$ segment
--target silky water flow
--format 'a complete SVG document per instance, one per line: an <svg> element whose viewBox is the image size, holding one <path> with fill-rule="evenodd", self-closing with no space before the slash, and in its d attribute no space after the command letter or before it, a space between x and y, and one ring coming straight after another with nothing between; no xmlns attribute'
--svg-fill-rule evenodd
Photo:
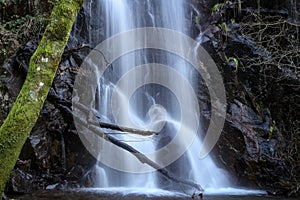
<svg viewBox="0 0 300 200"><path fill-rule="evenodd" d="M113 62L99 78L96 101L96 106L100 121L138 129L158 131L159 135L144 136L112 131L108 133L119 140L124 142L144 154L148 155L164 147L170 143L179 129L184 130L180 133L184 144L184 133L191 132L188 116L194 117L193 108L199 106L189 98L189 94L183 86L185 82L177 79L174 75L163 70L169 67L186 80L196 92L201 91L199 81L201 77L197 71L185 60L174 54L160 49L140 49L123 55ZM137 28L150 27L157 27L175 30L191 37L197 38L193 32L194 14L196 12L191 1L187 0L90 0L85 3L86 18L84 23L89 24L87 32L86 41L89 45L94 47L100 42L117 34ZM123 171L117 170L98 162L95 167L94 188L119 188L118 191L131 189L143 191L145 187L148 191L159 189L184 193L191 193L193 189L182 184L170 180L154 170L146 172L139 168L147 164L136 165L137 159L128 152L119 150L118 162ZM210 156L200 159L199 152L202 144L201 140L203 136L201 122L191 145L186 149L185 153L173 162L164 168L175 176L200 184L204 189L221 188L226 188L231 185L228 174L216 165ZM172 85L173 91L161 84L153 82L148 83L148 79L155 80L156 76L161 76L166 85ZM125 92L133 85L138 85L138 81L147 83L137 88L129 97ZM164 163L164 156L169 156L170 148L162 157L152 156L152 160L158 163ZM110 154L110 149L100 148L99 159ZM114 94L117 98L117 110L114 114L111 108ZM179 51L184 44L180 40L175 41ZM119 42L120 47L129 45L127 40ZM181 119L185 109L190 110L184 117L188 119ZM142 73L130 73L138 67ZM177 142L175 146L179 149L183 144ZM116 159L115 155L111 155L110 159ZM174 91L181 91L177 95ZM171 151L178 151L174 147Z"/></svg>

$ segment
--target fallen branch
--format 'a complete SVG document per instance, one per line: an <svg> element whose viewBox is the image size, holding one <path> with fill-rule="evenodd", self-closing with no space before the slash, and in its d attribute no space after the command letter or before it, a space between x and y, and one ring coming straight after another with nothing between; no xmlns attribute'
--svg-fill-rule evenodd
<svg viewBox="0 0 300 200"><path fill-rule="evenodd" d="M101 118L98 116L98 112L95 110L90 110L85 106L81 104L77 103L73 103L73 105L77 108L78 108L86 114L86 116L89 116L87 120L87 122L91 124L96 126L100 126L100 127L114 130L118 131L125 132L147 136L156 135L158 134L158 132L147 130L142 130L129 127L122 126L105 122L97 121L93 120L93 116L97 117L99 119Z"/></svg>
<svg viewBox="0 0 300 200"><path fill-rule="evenodd" d="M163 168L158 164L150 159L146 156L131 146L119 140L108 134L103 133L100 128L94 125L89 125L89 129L95 134L96 134L106 140L129 152L133 154L141 163L145 163L152 167L169 179L178 183L179 183L190 186L190 187L194 188L201 193L204 191L200 185L195 183L175 176L164 168ZM85 125L89 124L89 122L85 122L81 119L79 117L72 115L82 124L80 125Z"/></svg>
<svg viewBox="0 0 300 200"><path fill-rule="evenodd" d="M102 127L97 126L97 122L90 123L91 119L87 120L86 119L86 118L75 115L69 108L65 107L63 108L69 113L73 115L77 122L86 127L95 134L104 139L129 152L137 158L141 163L145 163L152 167L167 178L173 181L190 187L194 189L200 194L202 194L204 190L203 189L199 184L177 177L166 169L167 168L162 168L159 164L153 161L143 154L131 146L123 142L108 134L105 134L101 128Z"/></svg>
<svg viewBox="0 0 300 200"><path fill-rule="evenodd" d="M145 130L141 130L117 125L104 122L99 122L101 121L96 122L92 121L88 121L94 125L98 125L103 128L106 128L119 131L133 133L133 134L137 134L146 136L157 135L158 133L153 131Z"/></svg>

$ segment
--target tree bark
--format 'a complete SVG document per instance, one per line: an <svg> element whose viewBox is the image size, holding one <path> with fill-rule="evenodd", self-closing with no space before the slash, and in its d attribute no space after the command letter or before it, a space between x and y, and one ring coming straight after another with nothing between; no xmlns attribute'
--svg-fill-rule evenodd
<svg viewBox="0 0 300 200"><path fill-rule="evenodd" d="M21 149L37 120L53 81L59 63L63 52L68 40L70 33L78 12L82 5L84 0L61 0L55 6L52 11L50 21L46 29L38 48L30 60L29 68L27 76L22 88L9 114L0 129L0 192L4 192L5 184L19 156Z"/></svg>

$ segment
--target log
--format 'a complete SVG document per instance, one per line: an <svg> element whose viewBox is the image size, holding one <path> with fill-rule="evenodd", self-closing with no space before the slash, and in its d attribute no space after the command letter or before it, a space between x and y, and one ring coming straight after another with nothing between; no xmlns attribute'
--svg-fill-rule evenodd
<svg viewBox="0 0 300 200"><path fill-rule="evenodd" d="M98 112L95 110L88 110L85 106L78 103L73 103L74 106L82 111L88 116L89 116L88 121L91 124L96 126L100 126L100 127L109 129L123 132L124 133L128 133L141 135L148 136L156 135L159 133L154 131L148 130L142 130L129 127L122 126L105 122L101 122L100 120L96 121L92 119L93 117L94 116L100 119L99 115L98 117Z"/></svg>
<svg viewBox="0 0 300 200"><path fill-rule="evenodd" d="M103 132L99 126L97 126L97 122L95 122L91 123L90 120L92 119L86 120L87 119L76 115L69 109L70 108L65 107L63 108L68 112L73 115L73 116L76 120L78 122L83 126L87 127L95 134L121 148L131 153L143 164L147 164L155 169L160 173L170 180L174 181L174 182L188 186L196 190L199 194L203 194L204 190L201 186L201 185L185 179L178 177L177 177L166 169L167 168L162 168L159 164L153 161L143 154L131 146L117 139L109 134L103 133ZM86 110L83 111L86 112Z"/></svg>
<svg viewBox="0 0 300 200"><path fill-rule="evenodd" d="M89 121L90 122L94 125L98 125L103 128L106 128L123 132L127 132L129 133L142 135L146 136L157 135L158 133L153 131L145 130L143 130L121 126L104 122L98 121L99 122Z"/></svg>
<svg viewBox="0 0 300 200"><path fill-rule="evenodd" d="M103 128L105 128L122 132L123 134L127 132L128 133L141 135L146 136L158 135L159 133L154 131L148 130L143 130L127 127L109 123L100 121L100 117L97 115L98 113L97 111L93 109L89 111L85 106L78 103L73 103L74 106L84 112L86 115L91 116L91 114L99 119L98 122L97 122L93 120L89 120L90 123L97 126L97 125ZM58 106L59 107L70 106L71 104L71 102L70 101L66 101L62 99L57 95L53 89L50 89L48 96L48 98L53 100Z"/></svg>

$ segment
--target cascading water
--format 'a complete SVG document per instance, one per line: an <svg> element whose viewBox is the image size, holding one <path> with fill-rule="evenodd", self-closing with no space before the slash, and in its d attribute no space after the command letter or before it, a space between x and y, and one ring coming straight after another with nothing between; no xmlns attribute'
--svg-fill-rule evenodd
<svg viewBox="0 0 300 200"><path fill-rule="evenodd" d="M130 85L141 80L145 83L154 76L160 76L155 67L162 67L158 72L163 72L164 66L169 66L186 79L195 91L199 86L199 76L185 60L169 52L157 49L144 49L126 54L114 61L101 77L98 85L96 106L98 110L101 121L134 128L159 131L158 136L134 136L130 134L125 135L118 133L114 137L125 142L145 154L153 152L165 146L174 138L174 134L180 129L190 133L189 121L182 123L181 118L185 108L194 106L183 86L185 83L174 78L174 74L163 73L163 77L165 82L173 86L175 91L181 91L183 97L179 101L176 95L165 86L154 83L145 84L137 89L129 98L123 92L130 89ZM87 42L93 47L102 41L115 35L135 28L148 27L158 27L172 29L191 36L192 24L191 14L192 10L192 3L185 0L92 0L85 3L90 16L85 21L93 28L89 31ZM124 151L121 156L123 160L117 161L130 172L122 172L99 163L95 168L97 172L95 187L102 188L116 187L137 188L157 188L169 190L188 190L183 186L168 179L155 171L144 173L139 172L140 165L136 166L133 160L137 160ZM201 126L198 130L198 135L184 154L174 162L166 167L168 171L181 178L201 184L205 188L220 188L229 186L229 181L226 172L218 168L209 155L204 159L199 159L198 155L201 144ZM143 70L144 77L134 76L122 82L118 80L123 78L136 66L145 66ZM117 113L113 113L110 106L114 96L119 100ZM99 159L110 152L108 150L99 151ZM155 162L163 162L164 157L151 157ZM179 51L184 44L180 39L177 43ZM129 45L127 41L121 41L120 48ZM149 67L149 63L159 63L160 65ZM193 117L194 113L188 111L187 115ZM178 149L184 144L177 143ZM111 159L115 159L112 154Z"/></svg>

